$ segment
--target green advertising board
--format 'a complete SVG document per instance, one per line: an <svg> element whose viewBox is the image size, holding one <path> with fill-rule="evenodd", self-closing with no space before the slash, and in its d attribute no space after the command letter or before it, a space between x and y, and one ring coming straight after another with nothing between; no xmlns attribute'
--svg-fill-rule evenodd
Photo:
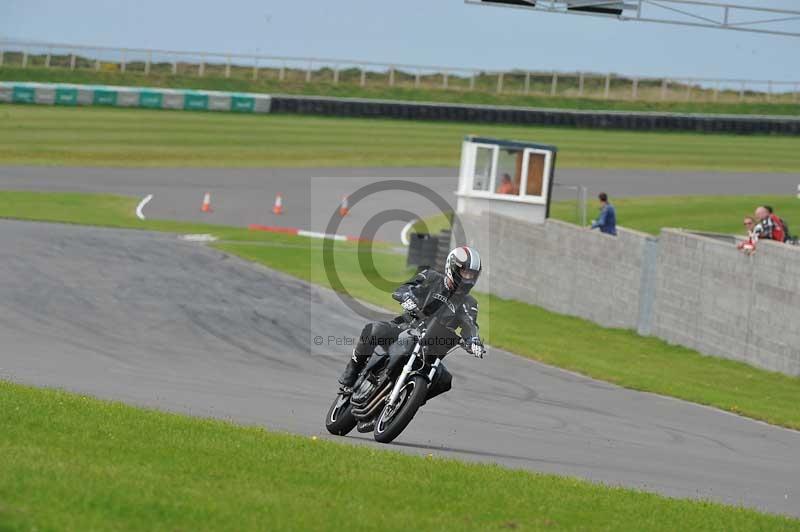
<svg viewBox="0 0 800 532"><path fill-rule="evenodd" d="M269 96L248 93L208 92L197 90L164 90L157 88L121 87L97 85L86 85L0 81L3 99L15 103L48 104L64 106L90 105L136 107L152 109L171 109L225 111L243 113L270 113Z"/></svg>
<svg viewBox="0 0 800 532"><path fill-rule="evenodd" d="M189 110L208 110L208 96L204 94L193 93L187 92L184 96L184 109Z"/></svg>
<svg viewBox="0 0 800 532"><path fill-rule="evenodd" d="M163 100L163 94L159 92L149 91L142 91L139 95L139 106L145 108L161 108Z"/></svg>
<svg viewBox="0 0 800 532"><path fill-rule="evenodd" d="M93 105L116 105L117 101L117 92L113 90L101 89L95 89L93 92Z"/></svg>
<svg viewBox="0 0 800 532"><path fill-rule="evenodd" d="M231 98L230 110L236 112L254 112L255 108L255 98L249 96L245 96L233 95Z"/></svg>
<svg viewBox="0 0 800 532"><path fill-rule="evenodd" d="M12 101L15 103L35 103L35 90L33 87L25 86L14 86L12 93Z"/></svg>
<svg viewBox="0 0 800 532"><path fill-rule="evenodd" d="M58 105L77 105L77 97L78 91L74 88L69 88L57 87L55 94L55 99L54 103Z"/></svg>

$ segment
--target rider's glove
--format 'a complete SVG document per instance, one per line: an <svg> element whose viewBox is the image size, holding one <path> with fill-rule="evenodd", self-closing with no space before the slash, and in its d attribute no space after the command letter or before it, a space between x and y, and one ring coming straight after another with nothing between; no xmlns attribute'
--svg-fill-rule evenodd
<svg viewBox="0 0 800 532"><path fill-rule="evenodd" d="M479 337L472 337L467 340L466 344L469 351L471 353L477 358L483 358L485 351L482 341Z"/></svg>
<svg viewBox="0 0 800 532"><path fill-rule="evenodd" d="M410 297L408 298L402 302L402 306L405 311L410 312L411 312L417 309L418 307L416 301L412 298Z"/></svg>

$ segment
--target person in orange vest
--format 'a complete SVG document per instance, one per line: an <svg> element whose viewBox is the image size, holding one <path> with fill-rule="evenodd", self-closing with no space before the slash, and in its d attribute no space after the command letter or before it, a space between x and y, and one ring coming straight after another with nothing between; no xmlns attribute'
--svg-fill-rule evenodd
<svg viewBox="0 0 800 532"><path fill-rule="evenodd" d="M504 172L501 179L501 183L498 188L497 191L498 194L508 194L510 195L517 194L516 188L513 183L509 174Z"/></svg>

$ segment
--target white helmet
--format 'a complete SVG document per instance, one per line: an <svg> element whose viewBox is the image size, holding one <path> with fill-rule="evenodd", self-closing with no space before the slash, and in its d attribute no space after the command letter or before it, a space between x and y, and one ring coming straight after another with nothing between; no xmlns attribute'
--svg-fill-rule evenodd
<svg viewBox="0 0 800 532"><path fill-rule="evenodd" d="M482 267L479 253L475 249L465 246L454 248L447 256L444 273L446 277L449 288L460 293L468 293L476 283L480 274Z"/></svg>

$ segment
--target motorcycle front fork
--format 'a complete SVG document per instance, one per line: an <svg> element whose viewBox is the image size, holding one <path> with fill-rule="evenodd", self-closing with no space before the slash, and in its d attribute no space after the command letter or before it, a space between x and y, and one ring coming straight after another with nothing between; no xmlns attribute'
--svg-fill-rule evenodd
<svg viewBox="0 0 800 532"><path fill-rule="evenodd" d="M395 384L388 400L387 405L393 408L397 400L402 389L406 385L406 380L413 368L413 366L419 355L421 348L420 343L417 343ZM431 369L428 375L429 384L432 381L437 369L441 362L441 359L437 357L431 366Z"/></svg>

